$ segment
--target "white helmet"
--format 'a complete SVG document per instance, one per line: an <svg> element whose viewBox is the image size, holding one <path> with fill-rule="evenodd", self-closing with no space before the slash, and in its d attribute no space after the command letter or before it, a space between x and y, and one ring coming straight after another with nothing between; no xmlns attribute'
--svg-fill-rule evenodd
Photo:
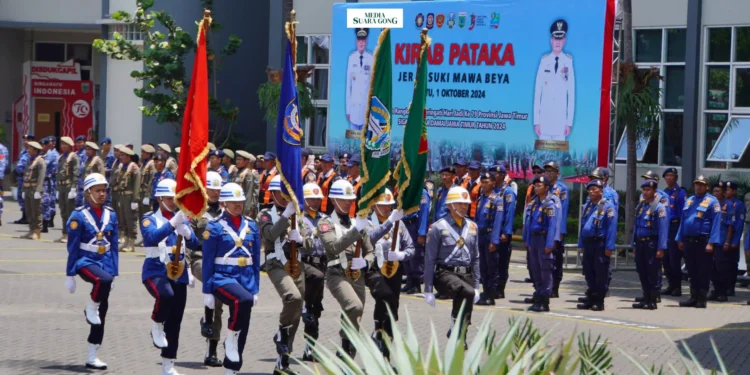
<svg viewBox="0 0 750 375"><path fill-rule="evenodd" d="M155 197L175 197L176 185L176 181L172 179L164 179L158 183L156 189L155 193Z"/></svg>
<svg viewBox="0 0 750 375"><path fill-rule="evenodd" d="M331 186L329 193L329 198L336 198L346 200L355 200L356 196L354 192L354 189L351 183L344 179L341 179L334 182Z"/></svg>
<svg viewBox="0 0 750 375"><path fill-rule="evenodd" d="M447 195L445 203L447 204L454 203L466 203L471 204L470 196L468 191L462 187L458 186L455 186L450 188Z"/></svg>
<svg viewBox="0 0 750 375"><path fill-rule="evenodd" d="M303 187L303 194L305 199L315 199L317 198L321 199L325 197L322 194L321 188L315 183L306 183Z"/></svg>
<svg viewBox="0 0 750 375"><path fill-rule="evenodd" d="M226 183L221 189L220 195L219 202L244 202L246 199L243 191L240 185L233 183Z"/></svg>
<svg viewBox="0 0 750 375"><path fill-rule="evenodd" d="M207 172L206 183L206 188L212 190L221 190L222 186L222 178L220 174L216 172L212 171L208 171L210 172Z"/></svg>
<svg viewBox="0 0 750 375"><path fill-rule="evenodd" d="M385 188L385 190L383 194L378 198L377 205L392 205L396 203L393 196L392 192L387 188Z"/></svg>
<svg viewBox="0 0 750 375"><path fill-rule="evenodd" d="M282 184L281 177L280 175L275 175L270 182L268 189L268 191L282 191L282 187L281 189Z"/></svg>
<svg viewBox="0 0 750 375"><path fill-rule="evenodd" d="M106 178L101 174L97 173L92 173L87 176L86 177L84 181L84 191L89 189L94 186L99 185L103 185L108 186L108 182Z"/></svg>

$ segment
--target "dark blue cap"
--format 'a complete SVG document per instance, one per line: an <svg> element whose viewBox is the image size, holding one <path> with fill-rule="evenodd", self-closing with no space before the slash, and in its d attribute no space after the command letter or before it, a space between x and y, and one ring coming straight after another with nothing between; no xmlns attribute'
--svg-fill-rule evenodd
<svg viewBox="0 0 750 375"><path fill-rule="evenodd" d="M356 155L352 155L348 160L346 164L347 167L351 167L355 165L359 166L361 163L361 159L359 154L354 154Z"/></svg>
<svg viewBox="0 0 750 375"><path fill-rule="evenodd" d="M264 155L264 159L267 160L275 160L277 157L275 153L270 152L266 152Z"/></svg>
<svg viewBox="0 0 750 375"><path fill-rule="evenodd" d="M593 170L589 176L589 178L594 179L601 179L605 177L609 177L610 175L610 170L606 167L598 167Z"/></svg>
<svg viewBox="0 0 750 375"><path fill-rule="evenodd" d="M49 137L46 137L42 139L40 143L44 145L49 144L50 142L50 141Z"/></svg>
<svg viewBox="0 0 750 375"><path fill-rule="evenodd" d="M471 161L469 164L469 169L478 170L482 169L482 168L481 164L477 161Z"/></svg>
<svg viewBox="0 0 750 375"><path fill-rule="evenodd" d="M559 164L558 163L554 161L550 161L544 165L544 169L552 169L559 172L560 170Z"/></svg>
<svg viewBox="0 0 750 375"><path fill-rule="evenodd" d="M82 135L78 136L77 136L75 140L76 142L81 141L86 141L86 137Z"/></svg>
<svg viewBox="0 0 750 375"><path fill-rule="evenodd" d="M712 187L712 189L717 187L723 190L724 188L725 190L725 185L723 181L717 181Z"/></svg>
<svg viewBox="0 0 750 375"><path fill-rule="evenodd" d="M307 148L305 148L301 150L301 156L304 157L309 157L311 153L311 151Z"/></svg>
<svg viewBox="0 0 750 375"><path fill-rule="evenodd" d="M738 187L737 183L734 181L724 181L724 187L727 189L731 189L729 188L736 190Z"/></svg>
<svg viewBox="0 0 750 375"><path fill-rule="evenodd" d="M703 175L699 175L693 182L694 184L699 183L701 184L708 185L708 181Z"/></svg>
<svg viewBox="0 0 750 375"><path fill-rule="evenodd" d="M677 168L671 167L669 168L668 168L663 172L662 177L667 177L665 176L669 173L673 173L676 177L678 175L678 171Z"/></svg>
<svg viewBox="0 0 750 375"><path fill-rule="evenodd" d="M213 151L208 155L213 156L218 156L219 158L223 158L225 155L225 153L221 150L216 150L214 151Z"/></svg>
<svg viewBox="0 0 750 375"><path fill-rule="evenodd" d="M455 174L456 172L455 168L452 166L445 166L447 167L443 167L440 171L440 173L446 172L450 173Z"/></svg>
<svg viewBox="0 0 750 375"><path fill-rule="evenodd" d="M53 136L48 136L50 137L47 137L49 141L53 143L57 143L57 137Z"/></svg>
<svg viewBox="0 0 750 375"><path fill-rule="evenodd" d="M26 140L34 140L35 138L33 134L27 134L22 137Z"/></svg>
<svg viewBox="0 0 750 375"><path fill-rule="evenodd" d="M499 174L507 174L507 170L505 166L503 165L495 165L488 169L492 172Z"/></svg>
<svg viewBox="0 0 750 375"><path fill-rule="evenodd" d="M480 175L480 180L490 179L494 180L495 178L495 173L489 172L485 172Z"/></svg>
<svg viewBox="0 0 750 375"><path fill-rule="evenodd" d="M352 155L348 153L344 153L339 156L339 159L343 159L348 160Z"/></svg>
<svg viewBox="0 0 750 375"><path fill-rule="evenodd" d="M457 161L452 165L457 166L461 166L465 167L469 164L464 160L462 159Z"/></svg>
<svg viewBox="0 0 750 375"><path fill-rule="evenodd" d="M603 189L604 185L601 179L595 179L590 181L589 181L586 186L586 188L587 190L592 187L598 187Z"/></svg>
<svg viewBox="0 0 750 375"><path fill-rule="evenodd" d="M641 188L648 187L656 189L658 187L658 183L656 180L650 179L649 180L645 180L641 185Z"/></svg>
<svg viewBox="0 0 750 375"><path fill-rule="evenodd" d="M320 161L323 162L332 162L334 161L330 154L326 153L320 157Z"/></svg>
<svg viewBox="0 0 750 375"><path fill-rule="evenodd" d="M531 170L537 172L535 171L543 172L544 170L540 165L536 164L535 164L533 166L532 164Z"/></svg>
<svg viewBox="0 0 750 375"><path fill-rule="evenodd" d="M654 180L658 182L660 178L659 178L658 174L654 173L654 172L650 170L645 173L646 174L641 175L642 178L649 180Z"/></svg>
<svg viewBox="0 0 750 375"><path fill-rule="evenodd" d="M100 141L100 145L107 144L111 144L112 142L112 140L111 139L107 137L108 138L104 138Z"/></svg>
<svg viewBox="0 0 750 375"><path fill-rule="evenodd" d="M168 158L164 155L160 153L156 153L151 159L157 161L155 160L166 161L167 159Z"/></svg>
<svg viewBox="0 0 750 375"><path fill-rule="evenodd" d="M551 181L548 177L544 176L538 176L533 179L532 184L540 183L540 182L544 184L546 186L551 186Z"/></svg>

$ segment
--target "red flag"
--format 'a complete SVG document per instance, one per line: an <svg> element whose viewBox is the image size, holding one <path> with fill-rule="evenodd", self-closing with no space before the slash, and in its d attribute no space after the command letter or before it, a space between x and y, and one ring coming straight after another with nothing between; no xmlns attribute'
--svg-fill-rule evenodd
<svg viewBox="0 0 750 375"><path fill-rule="evenodd" d="M183 212L192 218L200 218L207 209L206 177L207 171L206 158L209 151L207 146L208 140L209 113L206 32L211 20L207 13L199 26L197 45L190 87L186 102L182 129L181 150L176 178L177 185L176 192L176 204Z"/></svg>

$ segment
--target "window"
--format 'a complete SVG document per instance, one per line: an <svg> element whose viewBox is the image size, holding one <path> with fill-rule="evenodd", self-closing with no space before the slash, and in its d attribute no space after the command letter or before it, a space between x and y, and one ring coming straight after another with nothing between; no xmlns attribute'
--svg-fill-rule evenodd
<svg viewBox="0 0 750 375"><path fill-rule="evenodd" d="M307 35L305 36L297 36L297 65L308 66L313 66L314 69L307 80L314 89L313 98L313 103L316 108L316 112L314 117L306 120L305 129L305 141L307 147L324 149L326 147L328 120L329 90L330 74L330 35Z"/></svg>
<svg viewBox="0 0 750 375"><path fill-rule="evenodd" d="M721 169L750 168L750 153L745 152L750 139L750 26L733 27L707 28L705 35L706 44L704 52L703 110L704 148L704 167Z"/></svg>
<svg viewBox="0 0 750 375"><path fill-rule="evenodd" d="M72 59L79 63L82 66L92 66L92 44L66 44L66 61Z"/></svg>
<svg viewBox="0 0 750 375"><path fill-rule="evenodd" d="M92 59L92 44L73 43L36 42L34 46L34 52L33 61L61 62L65 62L70 60L74 60L80 64L81 72L81 80L91 80L93 76L92 69L93 64Z"/></svg>
<svg viewBox="0 0 750 375"><path fill-rule="evenodd" d="M682 28L660 29L639 29L634 31L634 42L635 46L634 59L639 70L656 69L662 79L652 79L649 83L653 87L663 111L658 130L649 137L645 137L637 142L637 159L639 163L670 166L680 166L682 159L682 134L684 99L685 62L686 42L686 29ZM626 158L626 133L621 133L616 160L623 162Z"/></svg>
<svg viewBox="0 0 750 375"><path fill-rule="evenodd" d="M35 52L34 59L35 61L54 62L66 62L66 51L64 43L35 43L35 47L34 52Z"/></svg>
<svg viewBox="0 0 750 375"><path fill-rule="evenodd" d="M116 32L120 34L125 40L134 41L143 41L143 36L141 32L136 25L130 24L110 24L108 27L108 40L114 40L114 33Z"/></svg>

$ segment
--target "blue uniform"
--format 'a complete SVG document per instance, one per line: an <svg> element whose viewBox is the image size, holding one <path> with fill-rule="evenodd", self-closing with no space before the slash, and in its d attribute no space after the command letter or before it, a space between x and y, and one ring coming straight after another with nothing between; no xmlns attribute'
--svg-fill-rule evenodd
<svg viewBox="0 0 750 375"><path fill-rule="evenodd" d="M494 192L489 195L481 193L477 199L477 205L475 219L478 229L478 235L479 257L481 280L484 292L493 294L492 299L500 279L498 270L499 262L499 255L497 250L490 252L489 248L493 232L495 219L497 215L497 211L495 206L497 198Z"/></svg>
<svg viewBox="0 0 750 375"><path fill-rule="evenodd" d="M165 218L163 211L148 212L141 221L141 232L143 236L143 244L146 255L142 269L142 281L147 290L155 300L153 311L151 318L154 322L163 323L168 346L162 349L161 356L168 359L176 359L179 342L179 333L187 297L187 287L191 277L190 266L185 259L185 249L180 250L179 260L185 265L185 270L176 280L172 280L167 277L166 265L174 259L172 247L177 245L177 234L169 221L172 216L170 212ZM184 238L183 247L192 250L198 249L199 242L191 228L191 238Z"/></svg>
<svg viewBox="0 0 750 375"><path fill-rule="evenodd" d="M4 189L2 181L4 181L5 169L10 161L9 158L9 154L8 150L4 145L0 144L0 191L3 191ZM0 193L0 217L3 212L3 199Z"/></svg>
<svg viewBox="0 0 750 375"><path fill-rule="evenodd" d="M682 211L680 226L677 233L676 240L684 243L684 256L690 279L691 290L698 291L708 291L713 262L713 254L706 251L706 245L711 242L715 247L714 251L720 250L721 207L715 197L707 193L700 197L696 195L688 198Z"/></svg>
<svg viewBox="0 0 750 375"><path fill-rule="evenodd" d="M596 204L590 201L585 205L582 217L581 232L579 236L578 247L583 249L583 270L586 282L594 300L604 298L608 289L610 257L605 254L606 250L614 251L617 226L617 216L614 204L604 197Z"/></svg>
<svg viewBox="0 0 750 375"><path fill-rule="evenodd" d="M19 204L21 212L25 212L25 206L22 192L23 180L24 172L30 161L30 158L27 150L23 149L19 155L19 160L17 164L15 169L16 175L16 180L19 187L17 194L17 200Z"/></svg>
<svg viewBox="0 0 750 375"><path fill-rule="evenodd" d="M675 184L673 188L668 187L663 191L667 195L669 210L672 214L669 223L669 230L667 244L667 250L664 255L663 261L665 274L669 282L670 287L675 288L679 288L682 280L681 261L683 257L683 252L679 251L675 238L680 225L682 211L685 203L686 195L685 190Z"/></svg>
<svg viewBox="0 0 750 375"><path fill-rule="evenodd" d="M516 195L512 188L506 184L500 188L496 188L494 192L496 197L494 205L496 210L490 242L496 245L496 251L498 258L499 288L501 292L504 292L504 286L509 277L508 270L512 250L511 245L511 238L513 234L513 224L515 212L516 199ZM501 239L501 235L506 235L507 241L502 243Z"/></svg>
<svg viewBox="0 0 750 375"><path fill-rule="evenodd" d="M642 199L636 209L635 227L633 237L633 244L635 251L636 270L638 272L644 296L654 296L659 291L661 275L660 271L662 259L656 257L657 251L661 250L665 252L667 248L669 224L668 211L664 205L655 198L653 202L649 203Z"/></svg>
<svg viewBox="0 0 750 375"><path fill-rule="evenodd" d="M117 160L114 155L114 151L110 150L109 154L106 157L104 162L105 166L105 175L108 180L110 179L112 169L114 165ZM107 194L106 203L108 206L111 202L111 186L107 185Z"/></svg>
<svg viewBox="0 0 750 375"><path fill-rule="evenodd" d="M565 184L558 181L550 190L550 193L554 194L559 200L560 206L560 217L558 221L558 226L559 238L557 243L553 247L554 263L555 267L554 274L554 281L555 289L557 289L563 277L564 247L564 243L567 232L567 222L569 203L569 191Z"/></svg>
<svg viewBox="0 0 750 375"><path fill-rule="evenodd" d="M53 147L52 149L48 150L44 156L47 165L44 182L44 191L42 203L43 207L43 220L47 221L51 220L56 213L55 205L57 201L57 187L56 174L58 166L58 162L60 155Z"/></svg>
<svg viewBox="0 0 750 375"><path fill-rule="evenodd" d="M259 293L260 259L260 235L257 225L253 220L242 217L238 228L228 213L224 212L221 216L209 222L204 233L203 250L203 294L212 294L223 303L228 306L235 306L230 311L228 330L239 332L238 345L238 351L240 355L240 362L234 362L225 357L224 364L225 368L239 371L242 365L242 353L246 342L254 296ZM239 242L243 246L237 246Z"/></svg>
<svg viewBox="0 0 750 375"><path fill-rule="evenodd" d="M92 301L100 304L98 309L101 325L91 325L88 342L97 345L101 344L103 338L106 316L108 309L108 299L114 278L119 275L118 228L118 221L114 210L105 206L98 212L86 203L86 206L74 210L66 224L68 235L67 246L68 254L66 268L66 276L79 276L85 281L93 284L91 295Z"/></svg>
<svg viewBox="0 0 750 375"><path fill-rule="evenodd" d="M437 197L434 208L434 214L433 223L448 215L449 213L445 203L448 191L450 187L447 188L443 186L440 186L437 191Z"/></svg>
<svg viewBox="0 0 750 375"><path fill-rule="evenodd" d="M742 235L744 231L746 208L743 201L734 197L728 201L730 201L734 207L735 215L734 237L731 244L732 248L730 251L733 258L732 265L732 271L730 274L729 288L730 295L734 295L734 292L738 274L738 269L740 258L740 243Z"/></svg>
<svg viewBox="0 0 750 375"><path fill-rule="evenodd" d="M426 237L428 229L429 217L431 205L431 196L427 187L423 188L419 209L418 211L404 217L402 220L412 240L414 247L414 253L411 259L403 262L407 278L411 279L413 283L418 283L415 285L421 285L424 273L424 264L425 246L418 243L418 237Z"/></svg>
<svg viewBox="0 0 750 375"><path fill-rule="evenodd" d="M712 276L712 281L717 295L726 295L729 289L731 280L731 274L734 268L732 263L737 263L733 254L733 250L731 246L735 236L733 234L732 238L727 238L728 234L729 228L735 228L737 220L734 204L726 199L718 201L721 208L720 244L714 250L714 266ZM723 251L724 244L729 244L729 251Z"/></svg>
<svg viewBox="0 0 750 375"><path fill-rule="evenodd" d="M535 282L535 295L540 297L549 298L552 292L553 284L553 274L555 270L554 253L545 253L545 248L554 249L555 242L560 240L559 228L561 217L561 210L558 200L550 192L545 199L541 200L539 196L535 196L527 208L526 221L524 227L523 239L529 249L529 258L532 276Z"/></svg>

